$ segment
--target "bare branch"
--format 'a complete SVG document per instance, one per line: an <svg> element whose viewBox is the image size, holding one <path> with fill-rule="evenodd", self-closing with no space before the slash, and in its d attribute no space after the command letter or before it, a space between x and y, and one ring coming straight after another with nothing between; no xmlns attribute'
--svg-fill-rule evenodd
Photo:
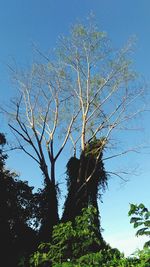
<svg viewBox="0 0 150 267"><path fill-rule="evenodd" d="M131 148L133 149L129 149L116 154L105 158L103 158L103 161L118 157L126 154L130 152L139 153L141 153L136 149L138 148Z"/></svg>
<svg viewBox="0 0 150 267"><path fill-rule="evenodd" d="M72 126L80 111L74 116L73 116L70 122L66 135L63 143L60 149L56 155L55 158L55 160L58 158L65 146L71 132L71 130Z"/></svg>
<svg viewBox="0 0 150 267"><path fill-rule="evenodd" d="M117 172L117 173L110 171L105 172L109 175L113 175L116 176L122 180L122 181L127 182L130 180L126 179L121 175ZM123 174L127 174L129 173L123 172L121 173Z"/></svg>

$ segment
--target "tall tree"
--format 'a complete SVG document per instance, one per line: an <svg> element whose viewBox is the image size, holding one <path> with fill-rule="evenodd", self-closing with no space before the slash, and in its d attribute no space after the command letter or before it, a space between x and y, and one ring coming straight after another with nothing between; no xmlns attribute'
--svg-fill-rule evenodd
<svg viewBox="0 0 150 267"><path fill-rule="evenodd" d="M30 71L23 74L19 73L13 69L14 78L17 82L19 91L19 96L18 100L13 102L15 111L9 124L10 127L15 134L19 144L19 148L32 158L39 166L43 174L45 185L45 197L47 205L46 211L44 233L45 238L47 238L47 226L50 232L54 226L58 221L58 210L55 168L56 162L63 150L67 142L71 142L73 146L75 158L78 151L81 151L79 160L74 158L74 162L78 165L75 178L77 182L76 195L76 204L80 202L80 209L83 205L81 198L82 193L88 192L85 197L87 205L91 197L95 201L92 194L97 195L97 189L99 184L106 185L107 181L107 176L103 175L104 171L102 161L102 156L105 148L111 144L111 138L119 135L118 131L131 129L129 122L136 118L145 108L141 105L144 91L143 86L136 87L135 82L136 76L131 67L131 62L129 58L131 47L130 42L123 48L119 51L113 50L105 33L98 30L97 26L89 21L87 25L79 24L74 26L68 38L61 38L56 60L51 60L40 52L45 63L42 62L33 64ZM68 196L72 194L73 181L69 188ZM88 147L93 147L87 156ZM107 158L112 158L117 155L111 155ZM88 190L93 185L93 191ZM126 153L128 151L122 151L120 154ZM63 214L68 214L66 209ZM95 139L97 143L93 146ZM97 177L95 182L92 181ZM25 144L29 144L28 148Z"/></svg>
<svg viewBox="0 0 150 267"><path fill-rule="evenodd" d="M70 77L71 82L69 90L74 94L75 109L80 111L78 116L73 125L70 136L74 149L74 156L81 146L80 159L73 158L69 161L67 166L70 186L68 196L65 203L65 208L63 216L63 220L74 217L77 213L81 212L82 207L90 202L97 208L97 204L98 186L104 189L107 184L107 180L108 176L104 169L103 159L104 161L103 153L111 144L111 140L115 138L119 131L131 129L132 120L136 118L144 110L144 106L142 102L142 97L144 93L144 87L136 86L136 74L131 68L131 62L129 58L132 47L130 42L123 48L119 51L113 50L105 33L99 31L97 27L93 24L89 23L88 25L78 24L73 27L71 34L68 38L61 38L59 50L60 60L66 77ZM128 152L129 150L133 150L133 147L125 151L121 151L120 155ZM109 155L108 159L119 156L119 154L114 155Z"/></svg>
<svg viewBox="0 0 150 267"><path fill-rule="evenodd" d="M13 73L19 87L19 99L13 103L15 107L15 113L11 117L12 121L8 124L15 134L19 144L18 148L22 150L38 164L42 172L44 180L45 187L43 191L44 206L43 213L43 218L40 231L41 233L41 238L44 240L48 239L51 235L53 226L58 223L58 206L55 170L56 162L64 148L69 137L73 123L78 114L73 112L71 112L67 122L63 122L63 114L67 99L69 98L68 93L64 92L65 83L65 79L60 67L49 63L44 65L35 63L32 67L30 73L20 75L14 71ZM58 143L57 137L62 135L61 139ZM57 149L53 146L57 144ZM25 144L29 144L28 148Z"/></svg>

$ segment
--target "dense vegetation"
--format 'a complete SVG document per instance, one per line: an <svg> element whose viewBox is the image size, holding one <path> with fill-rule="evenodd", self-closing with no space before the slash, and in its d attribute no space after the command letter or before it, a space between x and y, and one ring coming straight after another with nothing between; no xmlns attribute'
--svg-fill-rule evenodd
<svg viewBox="0 0 150 267"><path fill-rule="evenodd" d="M130 267L134 266L141 267L150 267L150 253L149 242L146 243L142 251L137 251L131 258L125 258L123 254L120 253L118 249L112 248L102 239L97 235L99 226L95 222L95 215L97 218L97 210L93 205L82 209L82 213L72 221L63 222L55 226L53 230L51 241L45 243L41 243L40 238L39 224L43 223L41 218L42 216L42 212L40 212L42 204L42 199L43 192L35 193L32 192L33 188L28 186L27 182L23 182L18 179L17 175L5 169L5 160L7 159L7 155L3 153L3 147L6 142L5 136L0 133L0 143L1 147L0 152L0 200L1 204L0 209L0 221L1 241L3 245L1 249L1 260L5 262L5 266L40 267L46 267L53 266L57 267L61 266L68 267L74 266L79 267L94 266L111 267L109 266L120 267ZM134 223L134 228L144 225L144 228L139 229L136 235L150 235L150 213L146 207L142 204L138 205L131 204L130 207L129 216L133 216L130 223Z"/></svg>
<svg viewBox="0 0 150 267"><path fill-rule="evenodd" d="M74 225L70 222L62 223L54 227L52 239L52 243L43 243L39 245L38 249L30 258L30 266L34 267L39 266L39 267L52 266L62 266L67 267L72 266L76 267L83 266L83 267L90 266L90 267L94 266L111 267L111 266L118 267L131 267L135 266L140 267L150 267L150 249L147 241L145 248L141 251L137 251L133 256L129 258L125 258L123 254L120 253L118 249L112 248L107 244L105 245L105 249L101 248L99 252L91 253L95 247L95 252L100 245L100 239L97 238L96 233L96 227L94 223L94 216L96 212L95 208L91 206L87 209L82 209L82 215L76 217ZM150 230L150 213L147 215L145 223ZM131 208L130 213L133 214L133 205Z"/></svg>

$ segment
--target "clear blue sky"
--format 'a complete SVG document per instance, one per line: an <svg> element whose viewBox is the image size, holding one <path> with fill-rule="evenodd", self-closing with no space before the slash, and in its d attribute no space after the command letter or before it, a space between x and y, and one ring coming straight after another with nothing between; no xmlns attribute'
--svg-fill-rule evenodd
<svg viewBox="0 0 150 267"><path fill-rule="evenodd" d="M96 19L102 30L107 32L115 47L120 47L127 41L130 36L136 35L137 41L136 50L133 56L135 69L144 76L148 83L150 83L150 0L65 0L0 0L0 35L1 39L0 46L0 103L8 100L14 93L14 87L11 86L7 66L14 58L18 66L27 66L33 59L32 43L36 43L44 52L56 46L58 36L62 34L68 34L70 26L78 19L83 19L88 15L90 11L94 12ZM150 170L150 155L144 151L143 154L129 156L127 155L120 160L107 163L109 170L117 168L122 164L128 168L138 166L140 166L139 176L130 176L130 181L126 184L121 184L118 178L112 178L109 183L109 190L103 195L103 203L100 203L102 226L105 229L104 236L108 242L115 246L119 247L127 253L132 252L142 241L134 238L134 233L128 219L127 214L129 207L129 203L135 203L144 202L148 207L150 204L149 190L150 186L149 178ZM9 167L15 169L21 173L22 179L28 179L31 184L38 185L38 181L41 174L37 170L33 162L19 153L11 153L8 163ZM149 122L149 115L146 113L141 125L146 129L142 131L144 141L149 142L150 131ZM10 139L4 118L0 117L1 131L5 131L8 135L8 139ZM59 171L59 182L63 181L65 169L61 168ZM67 152L64 156L63 163L67 158ZM126 138L130 138L130 133L127 133ZM136 137L131 134L133 139Z"/></svg>

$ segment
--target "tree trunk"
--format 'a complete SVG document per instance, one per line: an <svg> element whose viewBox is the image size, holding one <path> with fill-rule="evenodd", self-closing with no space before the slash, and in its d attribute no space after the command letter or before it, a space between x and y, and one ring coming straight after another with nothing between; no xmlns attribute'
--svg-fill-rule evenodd
<svg viewBox="0 0 150 267"><path fill-rule="evenodd" d="M74 157L70 159L67 165L68 183L68 195L65 202L63 215L62 218L62 222L70 221L74 221L75 217L82 213L82 208L85 208L91 205L95 207L97 212L94 219L96 228L96 234L99 239L101 244L99 248L105 247L105 242L102 237L101 232L99 213L98 205L97 201L98 195L98 191L99 187L104 189L107 183L107 177L102 160L102 152L97 164L97 155L93 153L93 149L94 150L97 143L87 150L81 153L80 160ZM91 179L86 182L87 178L92 174Z"/></svg>
<svg viewBox="0 0 150 267"><path fill-rule="evenodd" d="M51 180L50 178L47 171L44 172L44 177L45 187L43 191L42 190L41 207L41 216L42 218L41 225L39 233L40 240L46 242L50 240L51 240L53 228L54 225L58 224L59 220L58 212L58 208L57 189L55 183L55 176L54 178L55 172L55 163L54 161L51 167Z"/></svg>

